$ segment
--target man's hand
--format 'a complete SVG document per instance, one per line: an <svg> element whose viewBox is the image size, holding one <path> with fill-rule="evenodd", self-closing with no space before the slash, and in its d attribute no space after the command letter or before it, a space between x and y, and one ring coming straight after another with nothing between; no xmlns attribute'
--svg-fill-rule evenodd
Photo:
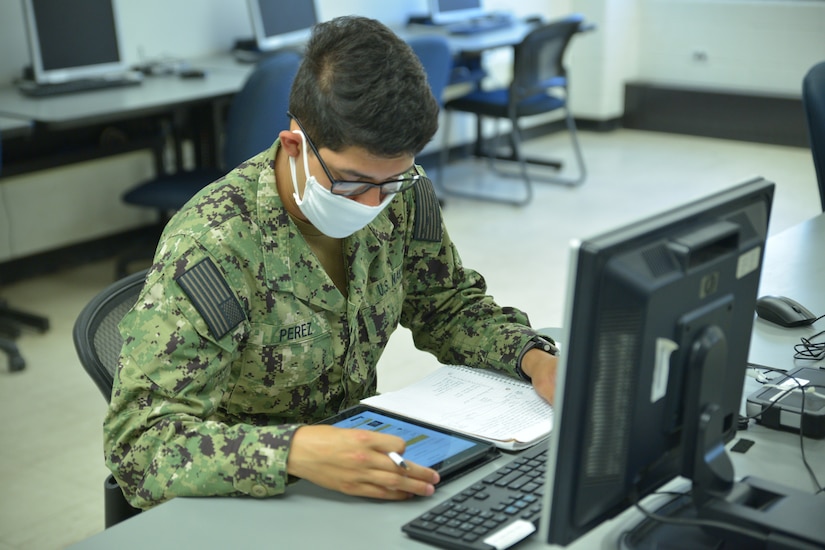
<svg viewBox="0 0 825 550"><path fill-rule="evenodd" d="M526 353L522 359L521 367L523 372L531 378L534 389L540 395L551 404L553 403L556 381L556 374L558 358L543 351L536 349L531 349Z"/></svg>
<svg viewBox="0 0 825 550"><path fill-rule="evenodd" d="M438 472L407 461L408 470L396 464L387 454L392 451L402 455L405 449L405 442L398 437L365 430L339 428L323 425L312 425L299 428L294 435L287 463L288 473L327 488L351 495L393 500L405 500L415 495L430 496L435 492L434 485L440 481Z"/></svg>

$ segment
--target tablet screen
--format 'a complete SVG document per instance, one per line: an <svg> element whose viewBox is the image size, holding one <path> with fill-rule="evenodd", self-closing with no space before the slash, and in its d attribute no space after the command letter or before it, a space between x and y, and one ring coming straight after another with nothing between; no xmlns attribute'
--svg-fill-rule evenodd
<svg viewBox="0 0 825 550"><path fill-rule="evenodd" d="M325 422L337 427L375 431L397 436L405 441L406 449L403 455L405 460L437 470L443 477L497 455L495 445L460 434L450 433L441 429L361 405L346 410Z"/></svg>

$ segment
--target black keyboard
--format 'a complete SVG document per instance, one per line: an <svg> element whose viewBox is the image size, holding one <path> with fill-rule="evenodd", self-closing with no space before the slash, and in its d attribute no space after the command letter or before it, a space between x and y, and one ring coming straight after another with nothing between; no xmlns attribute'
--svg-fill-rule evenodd
<svg viewBox="0 0 825 550"><path fill-rule="evenodd" d="M452 549L487 550L491 548L508 548L534 533L538 528L542 502L547 453L546 444L540 443L501 467L491 474L442 503L435 506L403 526L401 530L411 537L440 547Z"/></svg>
<svg viewBox="0 0 825 550"><path fill-rule="evenodd" d="M33 97L43 97L95 90L137 85L141 84L142 79L131 77L126 77L122 78L92 78L76 79L58 83L52 83L46 84L29 81L22 81L17 83L18 87L23 94Z"/></svg>
<svg viewBox="0 0 825 550"><path fill-rule="evenodd" d="M468 35L489 32L496 30L512 27L514 24L513 16L509 14L503 14L499 15L492 15L475 18L446 25L447 30L450 34L463 35Z"/></svg>

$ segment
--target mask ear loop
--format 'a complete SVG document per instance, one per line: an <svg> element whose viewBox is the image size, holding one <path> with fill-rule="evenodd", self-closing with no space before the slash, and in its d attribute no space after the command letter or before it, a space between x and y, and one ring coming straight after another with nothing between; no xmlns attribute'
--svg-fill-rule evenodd
<svg viewBox="0 0 825 550"><path fill-rule="evenodd" d="M294 158L290 156L290 162L289 162L294 192L293 197L298 205L302 204L303 201L299 195L299 192L297 182L297 175ZM301 153L303 160L304 169L307 180L310 178L309 171L308 161L306 153L307 143L305 136L301 130L293 130L293 132L301 136L302 142L302 149ZM306 186L305 188L305 195L306 193Z"/></svg>

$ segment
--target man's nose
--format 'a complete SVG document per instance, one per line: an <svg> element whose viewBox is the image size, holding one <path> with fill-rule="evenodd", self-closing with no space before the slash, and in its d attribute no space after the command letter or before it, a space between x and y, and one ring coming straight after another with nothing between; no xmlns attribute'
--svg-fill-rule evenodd
<svg viewBox="0 0 825 550"><path fill-rule="evenodd" d="M380 188L375 187L370 189L363 193L355 196L353 199L360 203L369 206L377 206L382 203L385 198L385 196L381 194Z"/></svg>

